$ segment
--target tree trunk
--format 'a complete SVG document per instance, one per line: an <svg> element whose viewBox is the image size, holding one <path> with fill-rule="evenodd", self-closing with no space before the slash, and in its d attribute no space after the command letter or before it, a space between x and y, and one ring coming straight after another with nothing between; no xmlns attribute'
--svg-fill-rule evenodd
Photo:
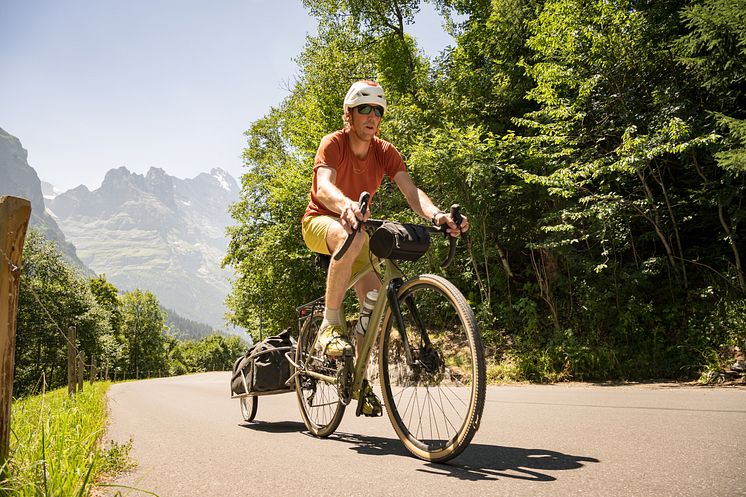
<svg viewBox="0 0 746 497"><path fill-rule="evenodd" d="M728 223L725 218L724 215L722 203L718 202L718 211L721 224L726 234L734 256L735 265L737 272L737 276L741 290L746 293L746 280L744 277L744 272L742 267L737 243Z"/></svg>
<svg viewBox="0 0 746 497"><path fill-rule="evenodd" d="M530 252L531 260L536 278L539 286L541 298L545 301L551 313L555 330L556 331L560 330L557 307L552 294L550 279L553 277L547 271L547 266L545 253L545 249L539 249L541 261L537 262L533 250Z"/></svg>
<svg viewBox="0 0 746 497"><path fill-rule="evenodd" d="M718 198L718 213L720 222L725 232L733 253L734 255L734 261L737 272L737 276L740 288L744 292L746 292L746 281L741 263L740 254L736 240L725 217L722 203ZM706 186L710 184L709 179L705 176L694 155L693 161L699 175L705 182Z"/></svg>
<svg viewBox="0 0 746 497"><path fill-rule="evenodd" d="M668 259L671 266L675 270L677 266L669 240L663 232L660 223L660 215L654 201L654 197L650 188L646 181L642 172L638 171L638 177L642 184L648 201L654 214L654 218L652 218L639 208L635 206L639 213L652 224L659 239L665 248Z"/></svg>
<svg viewBox="0 0 746 497"><path fill-rule="evenodd" d="M675 238L679 252L679 258L681 262L682 274L684 282L684 287L688 289L688 281L685 262L685 258L677 224L666 188L662 178L653 172L653 177L661 188L664 197L674 233Z"/></svg>

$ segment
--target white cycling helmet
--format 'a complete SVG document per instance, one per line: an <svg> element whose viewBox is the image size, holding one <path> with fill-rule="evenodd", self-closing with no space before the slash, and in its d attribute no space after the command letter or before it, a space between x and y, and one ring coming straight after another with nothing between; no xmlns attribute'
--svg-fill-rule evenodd
<svg viewBox="0 0 746 497"><path fill-rule="evenodd" d="M379 84L368 80L356 82L351 86L346 95L344 101L344 110L346 112L350 108L365 104L375 104L381 106L386 112L387 108L387 104L383 88Z"/></svg>

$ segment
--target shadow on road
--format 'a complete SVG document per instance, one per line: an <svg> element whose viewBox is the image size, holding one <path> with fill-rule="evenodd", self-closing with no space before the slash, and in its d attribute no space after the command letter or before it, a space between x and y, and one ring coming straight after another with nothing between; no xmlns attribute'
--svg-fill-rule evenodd
<svg viewBox="0 0 746 497"><path fill-rule="evenodd" d="M497 480L501 478L507 478L541 482L556 481L556 477L545 472L579 469L586 463L599 462L597 458L570 455L544 449L530 449L479 444L470 444L463 454L445 464L425 463L425 467L417 471L471 481L484 480ZM398 439L358 435L338 432L333 438L352 444L352 449L361 454L372 455L396 455L412 457Z"/></svg>
<svg viewBox="0 0 746 497"><path fill-rule="evenodd" d="M541 482L555 481L556 477L545 472L579 469L586 463L599 462L596 458L584 456L576 456L545 449L532 449L475 444L471 444L459 457L446 464L428 464L429 468L420 471L472 481L481 480L496 480L502 478L507 478Z"/></svg>
<svg viewBox="0 0 746 497"><path fill-rule="evenodd" d="M252 421L254 422L240 424L241 427L257 431L272 433L282 433L299 432L305 430L305 426L302 422L292 421L269 422L263 421Z"/></svg>

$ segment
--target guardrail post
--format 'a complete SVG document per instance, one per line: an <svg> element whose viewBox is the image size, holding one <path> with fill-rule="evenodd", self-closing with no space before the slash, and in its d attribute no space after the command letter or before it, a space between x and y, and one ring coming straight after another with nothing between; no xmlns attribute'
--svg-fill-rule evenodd
<svg viewBox="0 0 746 497"><path fill-rule="evenodd" d="M8 196L0 196L0 468L5 467L9 451L9 445L16 334L16 325L17 307L21 273L20 268L24 242L31 211L31 203L23 198Z"/></svg>

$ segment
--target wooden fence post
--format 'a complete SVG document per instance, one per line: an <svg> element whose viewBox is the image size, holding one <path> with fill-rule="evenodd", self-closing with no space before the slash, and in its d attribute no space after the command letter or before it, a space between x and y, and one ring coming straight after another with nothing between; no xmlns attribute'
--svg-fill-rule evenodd
<svg viewBox="0 0 746 497"><path fill-rule="evenodd" d="M77 387L79 392L83 391L84 382L85 364L85 351L80 351L78 355L77 368Z"/></svg>
<svg viewBox="0 0 746 497"><path fill-rule="evenodd" d="M95 357L92 357L91 360L91 366L90 364L91 369L89 381L91 385L96 381L97 371L96 361Z"/></svg>
<svg viewBox="0 0 746 497"><path fill-rule="evenodd" d="M10 196L0 196L0 468L4 467L9 451L10 424L16 336L16 326L17 306L21 274L20 270L23 247L31 211L31 205L28 200Z"/></svg>
<svg viewBox="0 0 746 497"><path fill-rule="evenodd" d="M76 365L77 357L76 334L76 330L74 326L70 326L68 329L67 341L68 353L68 393L71 398L77 391L77 375L76 373L77 369Z"/></svg>

